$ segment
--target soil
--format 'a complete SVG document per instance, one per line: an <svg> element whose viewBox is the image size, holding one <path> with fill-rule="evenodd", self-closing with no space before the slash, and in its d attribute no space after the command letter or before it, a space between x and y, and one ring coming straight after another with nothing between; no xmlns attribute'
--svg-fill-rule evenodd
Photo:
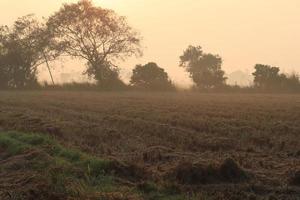
<svg viewBox="0 0 300 200"><path fill-rule="evenodd" d="M0 130L16 130L26 132L33 132L50 135L66 147L79 149L91 155L101 158L116 160L109 170L128 184L142 185L146 182L153 182L160 186L172 187L184 194L193 194L198 195L200 200L203 196L213 199L300 199L300 177L299 173L300 159L300 95L227 94L157 93L112 93L74 92L0 92ZM27 157L33 154L41 158L41 162L47 162L47 157L33 152L9 159L5 159L0 147L0 166L11 170L0 171L0 188L6 189L0 193L0 197L12 195L14 189L23 191L28 197L41 198L35 195L51 195L44 191L49 187L41 175L26 169L30 162ZM122 195L117 195L112 199L123 199ZM52 199L56 199L55 194L51 194Z"/></svg>

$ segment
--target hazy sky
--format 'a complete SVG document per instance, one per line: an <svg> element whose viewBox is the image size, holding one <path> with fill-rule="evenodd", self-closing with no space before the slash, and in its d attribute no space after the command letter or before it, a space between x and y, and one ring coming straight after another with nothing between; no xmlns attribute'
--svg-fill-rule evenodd
<svg viewBox="0 0 300 200"><path fill-rule="evenodd" d="M122 73L129 77L130 69L136 64L151 61L157 62L161 67L165 68L173 79L182 84L188 83L187 75L178 67L179 57L189 44L202 46L205 51L221 55L224 60L224 69L229 73L238 69L252 71L255 63L271 64L281 67L284 72L300 71L300 0L94 0L95 4L114 9L121 15L127 16L129 23L143 35L144 57L137 59L131 59L121 65L128 70ZM10 24L19 16L31 13L35 13L41 16L47 16L59 8L62 2L76 2L69 0L0 0L0 24ZM74 69L77 71L82 69Z"/></svg>

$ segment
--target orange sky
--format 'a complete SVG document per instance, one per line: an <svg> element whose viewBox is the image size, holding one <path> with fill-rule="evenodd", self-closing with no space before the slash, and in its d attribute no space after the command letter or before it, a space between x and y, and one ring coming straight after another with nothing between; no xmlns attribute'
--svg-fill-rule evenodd
<svg viewBox="0 0 300 200"><path fill-rule="evenodd" d="M143 58L133 59L121 64L124 69L122 75L128 77L133 66L138 63L145 63L149 61L154 61L167 70L173 80L184 85L189 83L187 76L178 66L179 57L183 51L189 44L202 46L206 51L221 55L224 60L224 69L229 73L238 69L253 71L254 63L261 63L279 66L285 72L300 71L300 0L294 0L181 0L93 0L96 4L116 10L119 14L127 16L129 23L140 32L144 39L143 44L145 48ZM19 16L31 13L35 13L41 16L47 16L59 8L62 2L76 2L69 0L0 0L0 24L9 24ZM64 71L68 71L71 67L64 67ZM77 69L71 68L76 71L81 71L81 68Z"/></svg>

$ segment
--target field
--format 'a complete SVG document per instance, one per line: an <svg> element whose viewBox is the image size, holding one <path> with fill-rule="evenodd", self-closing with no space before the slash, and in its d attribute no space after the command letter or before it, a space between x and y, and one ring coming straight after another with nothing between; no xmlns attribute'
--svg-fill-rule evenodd
<svg viewBox="0 0 300 200"><path fill-rule="evenodd" d="M145 93L123 92L118 93L76 92L0 92L0 167L0 186L0 198L13 199L11 194L19 194L18 198L45 199L64 199L102 199L106 200L145 199L279 199L300 199L300 95L279 94L209 94L179 93ZM43 182L36 178L38 173L43 173L31 165L37 161L48 163L44 168L51 171L54 165L58 168L71 167L61 170L62 174L72 171L87 171L88 176L73 176L72 183L84 180L85 187L80 184L73 184L68 188L54 188L52 193L43 190L43 196L39 196L43 188L58 181ZM100 174L105 183L85 182ZM94 162L101 163L102 172L96 173L98 168L92 167ZM54 153L49 150L49 145L59 149ZM74 189L70 193L70 188L80 188ZM38 189L31 192L33 187Z"/></svg>

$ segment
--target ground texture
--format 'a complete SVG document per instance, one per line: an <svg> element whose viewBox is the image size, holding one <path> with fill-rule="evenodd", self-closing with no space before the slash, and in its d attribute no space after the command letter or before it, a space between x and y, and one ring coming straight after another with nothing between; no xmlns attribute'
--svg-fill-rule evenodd
<svg viewBox="0 0 300 200"><path fill-rule="evenodd" d="M300 199L300 95L224 94L160 93L111 93L77 92L0 92L0 133L9 135L8 131L17 131L25 133L38 133L51 138L67 149L74 149L84 154L113 163L101 176L113 176L121 185L114 195L108 191L97 192L92 198L99 199L286 199ZM6 191L6 198L10 198L7 192L40 183L40 188L47 183L51 185L53 182L38 181L33 178L19 184L12 182L22 178L20 168L4 167L0 172L0 191ZM20 159L19 165L25 166L24 160L32 148L12 154L8 154L8 145L0 142L0 163L5 166ZM56 160L57 155L52 155L42 146L37 149L48 157L45 161ZM25 173L38 176L41 171L31 168ZM37 153L30 157L35 161L42 153ZM75 164L75 168L85 169L90 167ZM76 200L76 195L73 191L69 196ZM95 185L88 183L88 188L95 188ZM42 198L53 198L50 193ZM60 196L55 189L56 199ZM130 193L126 196L117 194Z"/></svg>

